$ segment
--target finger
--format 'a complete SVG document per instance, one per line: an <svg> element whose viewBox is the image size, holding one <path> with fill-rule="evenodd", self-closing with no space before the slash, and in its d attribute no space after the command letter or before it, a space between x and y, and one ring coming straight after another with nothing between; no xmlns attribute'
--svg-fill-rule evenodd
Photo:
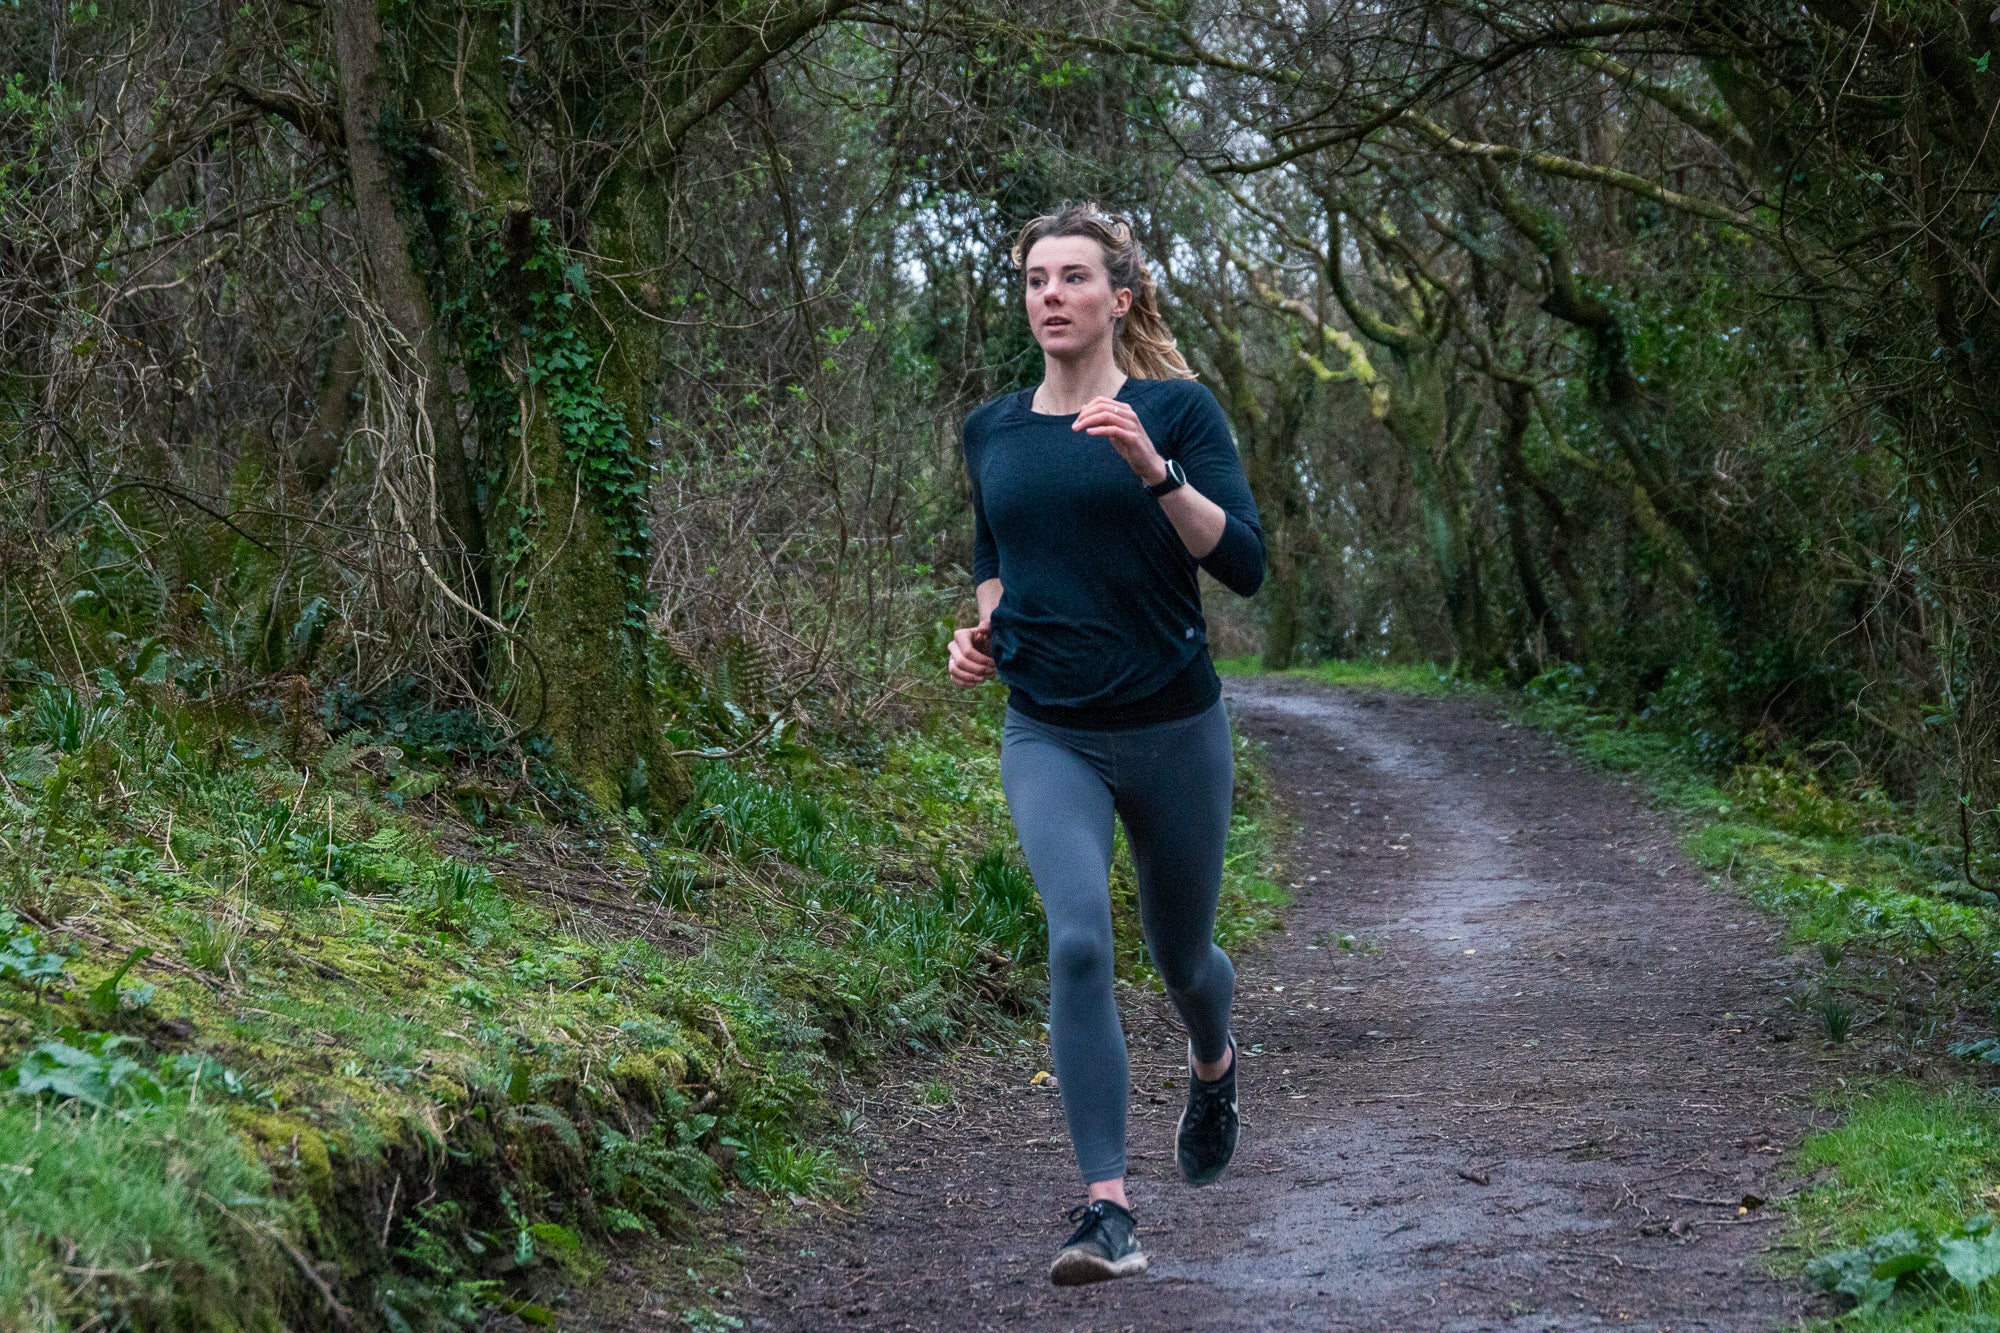
<svg viewBox="0 0 2000 1333"><path fill-rule="evenodd" d="M1110 439L1114 443L1124 442L1136 446L1140 439L1130 427L1120 423L1105 423L1085 429L1085 433L1095 437Z"/></svg>

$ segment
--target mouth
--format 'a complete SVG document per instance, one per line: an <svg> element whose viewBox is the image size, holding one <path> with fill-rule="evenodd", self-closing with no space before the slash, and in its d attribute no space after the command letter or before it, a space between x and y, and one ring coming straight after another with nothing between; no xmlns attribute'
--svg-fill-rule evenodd
<svg viewBox="0 0 2000 1333"><path fill-rule="evenodd" d="M1064 317L1049 317L1044 319L1042 327L1046 330L1065 328L1069 326L1071 321Z"/></svg>

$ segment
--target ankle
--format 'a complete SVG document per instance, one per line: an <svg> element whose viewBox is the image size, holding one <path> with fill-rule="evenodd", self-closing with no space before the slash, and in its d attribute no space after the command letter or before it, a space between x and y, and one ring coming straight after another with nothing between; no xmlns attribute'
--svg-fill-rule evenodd
<svg viewBox="0 0 2000 1333"><path fill-rule="evenodd" d="M1235 1057L1235 1047L1232 1039L1227 1045L1223 1056L1212 1062L1205 1062L1194 1059L1190 1050L1190 1066L1194 1076L1203 1082L1212 1083L1224 1078L1233 1068Z"/></svg>
<svg viewBox="0 0 2000 1333"><path fill-rule="evenodd" d="M1130 1208L1125 1189L1123 1177L1117 1179L1090 1183L1087 1188L1087 1202L1108 1201L1130 1212Z"/></svg>

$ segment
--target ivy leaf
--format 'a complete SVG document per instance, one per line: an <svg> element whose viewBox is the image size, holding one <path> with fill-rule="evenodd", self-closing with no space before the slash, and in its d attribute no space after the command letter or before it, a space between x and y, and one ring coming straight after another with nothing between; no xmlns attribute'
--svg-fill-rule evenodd
<svg viewBox="0 0 2000 1333"><path fill-rule="evenodd" d="M1873 1273L1873 1260L1867 1248L1852 1248L1831 1253L1812 1260L1806 1267L1806 1275L1830 1292L1845 1294L1855 1298L1859 1309L1868 1310L1875 1308L1892 1296L1896 1285L1894 1279L1879 1279Z"/></svg>
<svg viewBox="0 0 2000 1333"><path fill-rule="evenodd" d="M1936 1254L1935 1248L1911 1228L1900 1228L1872 1240L1870 1248L1874 1255L1873 1273L1876 1278L1893 1279L1922 1270L1932 1262Z"/></svg>
<svg viewBox="0 0 2000 1333"><path fill-rule="evenodd" d="M1950 1278L1968 1288L1977 1288L2000 1273L2000 1233L1989 1231L1984 1236L1946 1240L1939 1245L1939 1258Z"/></svg>

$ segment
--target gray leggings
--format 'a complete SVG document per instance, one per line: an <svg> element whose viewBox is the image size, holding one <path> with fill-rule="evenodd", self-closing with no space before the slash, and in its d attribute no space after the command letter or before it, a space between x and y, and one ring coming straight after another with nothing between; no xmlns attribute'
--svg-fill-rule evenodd
<svg viewBox="0 0 2000 1333"><path fill-rule="evenodd" d="M1150 954L1203 1062L1220 1060L1227 1048L1234 975L1231 961L1212 939L1231 805L1233 766L1228 717L1220 701L1194 718L1121 731L1090 731L1044 724L1009 709L1003 730L1002 779L1008 805L1048 920L1051 1042L1058 1082L1079 1167L1087 1184L1125 1175L1125 1138L1129 1077L1127 1053L1113 994L1113 939L1108 880L1112 859L1114 814L1124 822L1137 873L1141 922Z"/></svg>

